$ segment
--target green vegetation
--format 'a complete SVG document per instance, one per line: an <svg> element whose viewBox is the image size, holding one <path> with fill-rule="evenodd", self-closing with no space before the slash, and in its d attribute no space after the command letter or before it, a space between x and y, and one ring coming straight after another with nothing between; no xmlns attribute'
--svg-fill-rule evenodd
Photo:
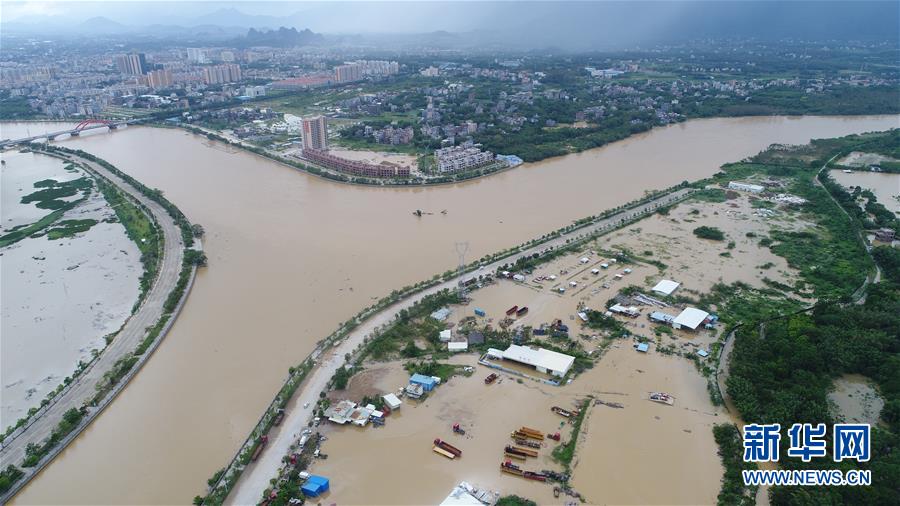
<svg viewBox="0 0 900 506"><path fill-rule="evenodd" d="M366 358L383 359L400 349L403 344L409 345L418 337L424 338L433 345L440 345L438 333L444 329L444 324L427 316L434 311L448 305L461 302L456 291L443 290L435 294L427 296L409 309L401 310L396 320L370 340L364 350L356 360L356 364L361 364Z"/></svg>
<svg viewBox="0 0 900 506"><path fill-rule="evenodd" d="M842 212L823 189L813 183L814 172L837 151L856 150L859 144L887 134L871 134L821 141L791 151L763 152L749 164L736 164L725 169L734 175L754 172L791 178L789 191L809 200L800 211L817 226L799 231L773 231L770 248L800 271L804 290L819 300L814 307L807 309L775 289L715 288L706 300L724 304L723 319L742 324L736 330L727 390L744 420L750 423L780 423L785 430L793 423L810 420L830 424L838 418L829 408L827 396L836 378L844 374L860 374L873 379L886 402L881 417L885 424L873 427L872 459L867 463L843 462L839 464L826 457L808 465L797 459L781 459L780 464L784 469L871 469L874 479L871 487L774 487L770 493L771 504L900 504L900 491L893 484L900 482L900 268L900 251L885 247L874 248L872 255L884 271L884 280L870 286L862 304L853 303L874 263L862 245L860 232L869 216L851 211L855 203L824 177L823 184L849 213ZM730 505L745 493L730 478L737 468L730 469L725 456L733 454L733 439L726 436L716 431L726 465L726 477L721 500ZM782 445L786 446L789 438L782 436Z"/></svg>
<svg viewBox="0 0 900 506"><path fill-rule="evenodd" d="M755 502L756 487L748 487L744 485L741 470L755 468L755 464L743 462L743 445L739 430L734 424L720 424L713 427L714 438L719 448L718 453L725 469L717 503L721 506L753 506Z"/></svg>
<svg viewBox="0 0 900 506"><path fill-rule="evenodd" d="M531 500L515 495L508 495L499 498L495 506L537 506L537 503Z"/></svg>
<svg viewBox="0 0 900 506"><path fill-rule="evenodd" d="M725 190L719 189L703 189L692 194L692 199L697 200L702 202L721 203L726 201L726 194ZM699 214L699 210L692 210L690 214Z"/></svg>
<svg viewBox="0 0 900 506"><path fill-rule="evenodd" d="M24 472L12 465L8 465L6 469L0 471L0 494L5 493L11 489L14 484L24 476Z"/></svg>
<svg viewBox="0 0 900 506"><path fill-rule="evenodd" d="M569 440L553 449L552 456L556 461L560 463L565 467L566 473L571 474L570 466L575 453L575 450L583 421L592 402L592 398L587 398L580 403L578 413L572 421L572 432Z"/></svg>
<svg viewBox="0 0 900 506"><path fill-rule="evenodd" d="M587 313L588 319L587 326L592 329L606 331L611 335L617 336L617 337L627 333L627 331L622 323L614 317L606 316L603 312L597 311L590 311Z"/></svg>
<svg viewBox="0 0 900 506"><path fill-rule="evenodd" d="M78 233L84 232L88 230L93 226L98 223L97 220L91 219L82 219L80 220L63 220L53 227L47 230L47 235L48 239L53 240L72 237Z"/></svg>
<svg viewBox="0 0 900 506"><path fill-rule="evenodd" d="M165 198L161 190L150 188L131 176L121 171L107 161L81 150L73 150L59 146L44 145L34 149L42 150L53 153L73 154L98 164L111 172L139 191L144 195L162 206L172 217L179 226L186 247L192 247L194 242L194 237L190 222L187 219L179 209Z"/></svg>
<svg viewBox="0 0 900 506"><path fill-rule="evenodd" d="M41 189L21 198L21 202L26 204L35 202L37 208L52 210L52 212L34 223L14 228L6 234L0 236L0 247L4 247L30 236L40 233L60 219L66 212L87 199L93 186L92 180L86 176L77 179L61 183L49 179L36 182L34 186ZM80 193L81 197L72 201L65 201L60 199L74 196ZM62 231L56 233L54 238L64 237L64 232L69 227L64 227Z"/></svg>
<svg viewBox="0 0 900 506"><path fill-rule="evenodd" d="M59 442L75 429L81 421L85 413L84 409L71 408L63 414L63 418L52 432L50 436L40 445L30 444L26 447L26 456L23 462L23 467L33 467L37 465L43 457L47 455Z"/></svg>
<svg viewBox="0 0 900 506"><path fill-rule="evenodd" d="M143 271L140 280L141 297L136 304L140 304L141 300L148 290L158 271L161 248L161 238L155 223L141 206L116 187L102 179L97 181L97 186L110 206L114 211L118 220L124 227L128 236L137 246L141 254L141 262L143 266Z"/></svg>
<svg viewBox="0 0 900 506"><path fill-rule="evenodd" d="M431 361L415 362L409 362L404 365L404 369L411 374L418 373L427 376L440 377L442 382L445 382L455 375L464 374L463 370L465 366L459 366L451 364L441 363L431 359Z"/></svg>
<svg viewBox="0 0 900 506"><path fill-rule="evenodd" d="M719 229L715 227L701 226L694 229L693 232L697 237L704 239L719 241L723 241L725 237L724 233Z"/></svg>

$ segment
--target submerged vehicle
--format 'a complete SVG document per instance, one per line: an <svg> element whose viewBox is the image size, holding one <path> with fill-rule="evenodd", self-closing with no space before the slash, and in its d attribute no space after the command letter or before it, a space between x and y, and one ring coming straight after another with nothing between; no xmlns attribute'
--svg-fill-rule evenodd
<svg viewBox="0 0 900 506"><path fill-rule="evenodd" d="M656 402L665 404L670 405L674 405L675 399L672 395L662 392L649 392L649 400Z"/></svg>

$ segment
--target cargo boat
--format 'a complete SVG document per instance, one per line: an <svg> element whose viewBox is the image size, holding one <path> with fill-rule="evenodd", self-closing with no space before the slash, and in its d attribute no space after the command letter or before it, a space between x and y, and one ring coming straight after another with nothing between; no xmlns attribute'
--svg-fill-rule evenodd
<svg viewBox="0 0 900 506"><path fill-rule="evenodd" d="M526 456L533 457L538 457L538 452L532 449L513 447L515 446L506 445L505 451L512 453L522 454Z"/></svg>
<svg viewBox="0 0 900 506"><path fill-rule="evenodd" d="M507 458L516 459L516 460L525 461L526 457L523 455L506 452L504 452L504 456Z"/></svg>
<svg viewBox="0 0 900 506"><path fill-rule="evenodd" d="M462 451L450 444L437 438L433 442L435 446L444 450L452 454L457 457L461 457Z"/></svg>
<svg viewBox="0 0 900 506"><path fill-rule="evenodd" d="M557 414L558 414L566 418L571 418L574 414L574 413L570 411L557 406L553 406L550 410Z"/></svg>
<svg viewBox="0 0 900 506"><path fill-rule="evenodd" d="M509 316L517 312L519 308L517 305L515 305L506 311L506 315Z"/></svg>
<svg viewBox="0 0 900 506"><path fill-rule="evenodd" d="M537 481L544 482L548 479L546 476L540 473L530 471L526 471L522 474L524 478Z"/></svg>
<svg viewBox="0 0 900 506"><path fill-rule="evenodd" d="M513 464L509 461L506 461L500 464L501 471L511 474L519 476L523 476L523 470L517 465Z"/></svg>
<svg viewBox="0 0 900 506"><path fill-rule="evenodd" d="M447 451L437 446L433 446L432 450L436 453L445 457L451 460L455 459L456 456L454 454Z"/></svg>
<svg viewBox="0 0 900 506"><path fill-rule="evenodd" d="M543 440L544 436L543 432L524 426L519 429L519 432L523 433L534 439Z"/></svg>
<svg viewBox="0 0 900 506"><path fill-rule="evenodd" d="M670 405L674 405L674 398L672 395L662 392L649 392L649 400L656 402L665 404Z"/></svg>
<svg viewBox="0 0 900 506"><path fill-rule="evenodd" d="M537 449L541 449L541 444L537 442L521 438L514 438L514 442L518 445Z"/></svg>
<svg viewBox="0 0 900 506"><path fill-rule="evenodd" d="M527 306L519 308L516 312L516 316L519 317L520 317L526 314L528 311L529 310Z"/></svg>

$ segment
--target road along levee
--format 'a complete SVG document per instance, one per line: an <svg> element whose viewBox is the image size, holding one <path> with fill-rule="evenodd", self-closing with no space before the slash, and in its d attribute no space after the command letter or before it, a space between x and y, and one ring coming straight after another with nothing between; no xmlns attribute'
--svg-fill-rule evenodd
<svg viewBox="0 0 900 506"><path fill-rule="evenodd" d="M213 490L232 481L233 487L225 499L226 504L257 504L283 462L283 458L311 420L320 392L324 391L337 370L347 363L347 357L360 348L373 333L390 323L401 310L410 308L426 297L446 289L455 289L461 281L474 273L469 271L461 276L453 276L408 296L385 307L369 316L339 341L332 343L329 350L321 346L311 355L319 361L308 373L292 398L286 400L297 407L287 413L280 427L269 433L269 442L257 461L244 466L240 458L254 443L259 431L255 429L240 448L231 463L225 468ZM685 199L693 190L689 188L683 188L651 199L580 227L529 247L514 248L509 254L475 268L479 272L493 272L518 257L539 254L548 250L567 246L577 241L616 229L637 220L658 209L672 205ZM236 480L231 480L232 473L238 474ZM265 422L267 413L262 416L261 423ZM210 504L218 501L207 501L203 504ZM277 398L269 407L276 405Z"/></svg>
<svg viewBox="0 0 900 506"><path fill-rule="evenodd" d="M104 179L122 191L146 212L162 235L162 250L157 275L141 304L127 320L115 337L96 359L18 431L5 440L0 451L0 467L17 466L24 474L0 498L0 503L5 503L45 467L108 406L149 358L165 336L181 309L193 283L196 266L185 267L185 243L181 226L164 206L102 163L72 152L55 149L45 154L78 164L98 178ZM21 467L29 445L42 445L59 425L65 413L74 407L84 413L76 427L67 434L32 467ZM128 371L119 380L94 406L90 405L98 393L98 386L108 382L107 373L121 366L121 361L133 356L133 352L140 347L154 327L166 316L166 321L153 341L135 360ZM166 311L167 302L182 281L183 291L171 312ZM181 278L187 275L186 284ZM199 248L199 242L193 248Z"/></svg>

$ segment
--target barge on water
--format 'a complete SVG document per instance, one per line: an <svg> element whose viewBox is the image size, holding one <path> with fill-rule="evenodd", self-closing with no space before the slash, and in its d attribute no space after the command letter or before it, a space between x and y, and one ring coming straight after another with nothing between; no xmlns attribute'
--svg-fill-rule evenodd
<svg viewBox="0 0 900 506"><path fill-rule="evenodd" d="M557 406L553 406L550 410L557 414L558 414L566 418L571 418L575 413Z"/></svg>
<svg viewBox="0 0 900 506"><path fill-rule="evenodd" d="M461 457L462 451L450 444L438 438L433 441L435 447L442 449L452 454L456 457Z"/></svg>
<svg viewBox="0 0 900 506"><path fill-rule="evenodd" d="M523 306L516 311L516 316L519 317L523 316L527 313L529 309L527 306Z"/></svg>
<svg viewBox="0 0 900 506"><path fill-rule="evenodd" d="M508 309L505 314L508 316L510 316L516 313L519 309L520 308L516 305L514 305L514 306Z"/></svg>
<svg viewBox="0 0 900 506"><path fill-rule="evenodd" d="M533 439L542 440L545 438L543 432L528 427L522 426L518 432L522 433Z"/></svg>
<svg viewBox="0 0 900 506"><path fill-rule="evenodd" d="M505 446L505 452L515 454L522 455L528 457L537 457L539 453L535 450L526 448L521 448L509 445Z"/></svg>
<svg viewBox="0 0 900 506"><path fill-rule="evenodd" d="M516 445L539 449L541 448L541 443L522 438L517 438L513 437L514 441Z"/></svg>
<svg viewBox="0 0 900 506"><path fill-rule="evenodd" d="M447 451L437 446L433 446L432 450L436 453L445 457L451 460L455 459L456 456L454 454Z"/></svg>

